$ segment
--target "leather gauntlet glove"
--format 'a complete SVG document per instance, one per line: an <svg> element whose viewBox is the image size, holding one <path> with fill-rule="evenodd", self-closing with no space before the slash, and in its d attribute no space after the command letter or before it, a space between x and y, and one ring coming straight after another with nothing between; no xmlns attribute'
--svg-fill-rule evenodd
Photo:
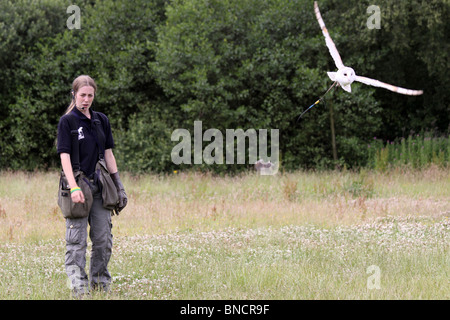
<svg viewBox="0 0 450 320"><path fill-rule="evenodd" d="M110 174L111 177L116 187L119 198L119 202L117 206L117 211L119 212L127 205L127 201L128 199L124 189L124 187L120 179L119 174L117 171L116 173Z"/></svg>

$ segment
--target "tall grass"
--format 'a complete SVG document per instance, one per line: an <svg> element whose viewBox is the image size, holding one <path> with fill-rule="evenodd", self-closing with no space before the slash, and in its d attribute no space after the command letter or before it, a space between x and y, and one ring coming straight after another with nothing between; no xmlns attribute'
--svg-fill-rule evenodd
<svg viewBox="0 0 450 320"><path fill-rule="evenodd" d="M368 146L369 150L369 167L374 169L383 171L388 168L399 167L422 168L431 165L436 165L442 167L448 167L450 162L450 137L435 137L428 133L423 134L410 135L406 138L398 139L394 141L386 141L385 143L379 139L374 138L374 141Z"/></svg>
<svg viewBox="0 0 450 320"><path fill-rule="evenodd" d="M413 213L431 215L444 211L450 188L449 169L432 166L421 170L398 168L382 172L366 170L358 171L325 172L300 171L292 173L280 173L274 176L260 176L255 173L247 173L232 177L219 177L204 173L187 172L170 175L145 175L135 176L123 173L124 181L129 199L128 207L118 216L114 218L114 230L117 235L156 234L182 231L207 231L230 227L282 226L292 224L312 223L327 226L358 223L363 218L373 218L390 214L401 215ZM58 172L41 173L3 172L0 176L0 241L34 241L64 237L64 221L57 203Z"/></svg>
<svg viewBox="0 0 450 320"><path fill-rule="evenodd" d="M114 245L110 268L114 281L110 295L94 294L88 299L449 299L450 295L445 285L449 274L450 198L450 175L447 167L431 165L419 170L402 167L388 169L384 172L372 170L279 173L275 176L260 176L252 172L232 177L218 177L206 173L184 172L171 175L121 175L129 197L129 204L113 222ZM0 299L71 299L64 268L64 244L65 224L56 202L58 172L43 173L1 172L0 177ZM381 289L369 289L367 267L375 265L381 269Z"/></svg>

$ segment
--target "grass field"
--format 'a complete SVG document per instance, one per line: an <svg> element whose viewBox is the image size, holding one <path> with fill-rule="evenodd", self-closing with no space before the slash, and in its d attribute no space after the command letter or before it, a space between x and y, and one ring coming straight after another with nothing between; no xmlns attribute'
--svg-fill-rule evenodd
<svg viewBox="0 0 450 320"><path fill-rule="evenodd" d="M253 173L232 177L220 177L198 173L181 173L170 175L122 175L130 202L120 216L113 218L114 247L109 269L114 279L110 294L93 293L89 299L450 299L450 293L450 173L449 169L431 166L423 170L393 169L381 173L374 171L340 171L280 173L274 176L259 176ZM58 172L42 173L2 172L0 176L0 299L71 299L64 270L65 236L64 220L56 203Z"/></svg>

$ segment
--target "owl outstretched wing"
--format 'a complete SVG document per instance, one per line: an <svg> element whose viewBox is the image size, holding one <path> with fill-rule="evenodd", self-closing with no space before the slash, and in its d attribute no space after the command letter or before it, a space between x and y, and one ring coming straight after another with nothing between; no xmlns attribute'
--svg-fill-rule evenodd
<svg viewBox="0 0 450 320"><path fill-rule="evenodd" d="M325 38L326 44L333 59L338 69L340 69L345 66L344 65L341 58L339 53L333 41L330 36L323 20L321 16L317 2L315 0L314 4L314 8L316 17L318 21L323 34Z"/></svg>
<svg viewBox="0 0 450 320"><path fill-rule="evenodd" d="M365 77L360 76L356 76L355 80L364 84L387 89L400 94L408 95L412 95L414 96L423 94L423 90L412 90L403 88L385 83L382 82L377 80Z"/></svg>

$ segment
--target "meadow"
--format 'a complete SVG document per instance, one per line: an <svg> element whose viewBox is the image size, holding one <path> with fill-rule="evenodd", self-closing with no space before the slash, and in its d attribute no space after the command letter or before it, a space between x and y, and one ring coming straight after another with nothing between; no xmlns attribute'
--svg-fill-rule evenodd
<svg viewBox="0 0 450 320"><path fill-rule="evenodd" d="M205 173L185 172L163 175L150 174L142 175L122 174L130 203L113 221L114 247L109 269L114 279L110 294L94 293L87 299L405 299L450 299L450 251L450 171L446 167L430 165L420 169L400 167L383 170L279 172L276 176L260 176L253 172L223 177ZM71 299L64 270L65 236L65 222L56 203L59 172L5 172L0 172L0 299Z"/></svg>

